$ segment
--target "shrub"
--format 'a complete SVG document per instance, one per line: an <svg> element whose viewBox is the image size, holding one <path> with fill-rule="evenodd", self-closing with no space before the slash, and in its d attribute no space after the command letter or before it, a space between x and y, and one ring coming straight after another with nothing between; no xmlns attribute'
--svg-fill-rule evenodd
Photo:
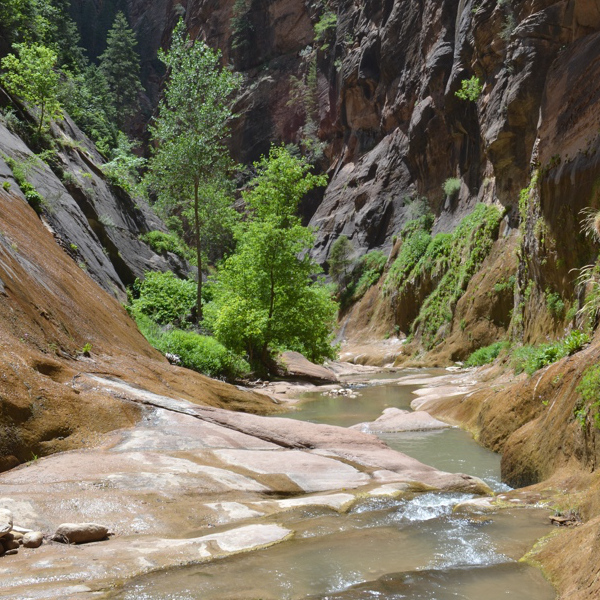
<svg viewBox="0 0 600 600"><path fill-rule="evenodd" d="M471 354L464 364L464 366L468 367L481 366L490 363L498 357L501 351L509 347L510 343L506 341L500 341L485 347L480 348Z"/></svg>
<svg viewBox="0 0 600 600"><path fill-rule="evenodd" d="M133 313L146 315L159 324L168 324L182 321L191 313L196 301L196 283L190 280L180 280L171 272L162 273L154 272L146 272L143 281L136 280L133 287L133 295L138 296L132 299L131 304Z"/></svg>
<svg viewBox="0 0 600 600"><path fill-rule="evenodd" d="M557 292L551 292L547 288L545 294L546 300L546 304L549 314L555 318L559 318L563 315L565 307L565 303Z"/></svg>
<svg viewBox="0 0 600 600"><path fill-rule="evenodd" d="M564 339L547 344L536 346L527 345L517 349L513 352L512 363L513 368L517 374L524 372L531 375L538 370L553 363L582 349L584 345L591 341L589 335L579 330L572 330Z"/></svg>
<svg viewBox="0 0 600 600"><path fill-rule="evenodd" d="M191 262L195 258L192 250L174 233L166 233L158 230L154 230L141 235L140 239L145 242L158 254L162 254L166 252L170 252L178 256Z"/></svg>
<svg viewBox="0 0 600 600"><path fill-rule="evenodd" d="M455 94L459 99L471 101L476 102L481 94L483 87L483 83L475 76L470 77L472 78L461 80L461 89L456 91Z"/></svg>
<svg viewBox="0 0 600 600"><path fill-rule="evenodd" d="M446 195L452 197L456 195L460 191L461 185L461 180L458 178L449 178L445 180L445 181L442 187L443 190Z"/></svg>
<svg viewBox="0 0 600 600"><path fill-rule="evenodd" d="M413 277L428 274L431 279L439 282L433 291L422 304L417 318L413 323L411 329L413 333L421 332L424 336L426 345L431 347L441 326L451 321L454 309L472 277L479 268L490 250L496 236L502 213L495 207L482 204L478 204L473 212L464 218L452 234L439 234L435 236L419 262L415 267Z"/></svg>
<svg viewBox="0 0 600 600"><path fill-rule="evenodd" d="M330 31L334 30L337 26L337 17L335 13L331 11L326 11L320 18L318 22L314 25L315 39L319 41L323 41L328 35Z"/></svg>
<svg viewBox="0 0 600 600"><path fill-rule="evenodd" d="M175 329L164 331L149 318L143 315L136 315L136 321L140 330L152 346L164 354L169 353L177 355L180 359L182 366L202 373L212 377L223 377L229 379L234 379L248 373L250 368L247 362L227 349L212 337L200 335L194 332Z"/></svg>
<svg viewBox="0 0 600 600"><path fill-rule="evenodd" d="M587 368L584 372L581 381L576 390L581 396L583 400L583 404L579 404L575 410L575 416L582 426L585 424L585 420L590 411L593 410L594 414L593 416L596 427L600 429L600 414L598 410L600 406L600 365L594 365Z"/></svg>

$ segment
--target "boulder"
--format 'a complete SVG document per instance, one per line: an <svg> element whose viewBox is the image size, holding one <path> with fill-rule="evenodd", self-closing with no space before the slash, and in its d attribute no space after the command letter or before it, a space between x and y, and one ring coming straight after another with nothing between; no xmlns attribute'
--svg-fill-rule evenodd
<svg viewBox="0 0 600 600"><path fill-rule="evenodd" d="M91 523L64 523L59 526L51 540L66 543L76 543L74 544L93 542L102 540L106 538L108 534L108 528L99 524Z"/></svg>
<svg viewBox="0 0 600 600"><path fill-rule="evenodd" d="M372 422L360 423L350 428L369 433L388 433L408 431L421 431L447 428L451 426L436 419L424 411L417 411L413 412L396 408L387 408L379 418Z"/></svg>
<svg viewBox="0 0 600 600"><path fill-rule="evenodd" d="M31 548L38 548L42 543L44 538L43 533L38 531L33 531L35 532L30 532L26 533L23 537L23 541L22 542L24 547Z"/></svg>
<svg viewBox="0 0 600 600"><path fill-rule="evenodd" d="M297 352L287 351L281 354L278 360L284 370L283 375L288 378L319 383L328 382L337 382L338 378L333 371L323 366L312 363L301 354Z"/></svg>
<svg viewBox="0 0 600 600"><path fill-rule="evenodd" d="M12 529L13 525L13 516L11 511L7 509L0 508L0 537L2 537L9 533Z"/></svg>

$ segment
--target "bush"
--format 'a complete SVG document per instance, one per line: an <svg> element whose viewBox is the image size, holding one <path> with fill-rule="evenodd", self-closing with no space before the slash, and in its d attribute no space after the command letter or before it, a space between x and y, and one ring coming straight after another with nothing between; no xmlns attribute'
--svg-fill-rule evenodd
<svg viewBox="0 0 600 600"><path fill-rule="evenodd" d="M162 254L166 252L170 252L178 256L191 262L194 258L194 252L174 233L166 233L158 230L154 230L141 235L140 239L145 242L158 254Z"/></svg>
<svg viewBox="0 0 600 600"><path fill-rule="evenodd" d="M510 343L506 341L500 341L485 347L480 348L471 354L464 364L464 366L468 367L481 366L490 363L497 358L502 350L509 347Z"/></svg>
<svg viewBox="0 0 600 600"><path fill-rule="evenodd" d="M538 370L553 363L582 349L584 345L590 341L590 336L586 333L576 330L572 330L564 339L554 342L537 346L527 345L517 349L513 352L512 363L513 368L517 374L524 372L531 375Z"/></svg>
<svg viewBox="0 0 600 600"><path fill-rule="evenodd" d="M162 273L154 272L147 272L143 281L137 280L133 286L133 298L131 302L132 312L136 315L141 314L151 318L155 322L159 324L170 324L183 321L191 312L196 302L196 283L190 280L180 280L171 272Z"/></svg>
<svg viewBox="0 0 600 600"><path fill-rule="evenodd" d="M149 318L143 315L136 315L136 321L140 330L152 346L164 354L169 353L177 355L180 359L182 366L199 372L211 377L223 377L229 379L235 379L248 373L251 369L246 361L230 352L214 338L200 335L194 332L175 329L164 331Z"/></svg>
<svg viewBox="0 0 600 600"><path fill-rule="evenodd" d="M548 288L545 294L546 300L546 304L548 311L553 318L559 318L564 314L565 304L559 294L555 292L551 292Z"/></svg>
<svg viewBox="0 0 600 600"><path fill-rule="evenodd" d="M456 195L460 191L461 187L461 180L458 178L449 178L445 180L445 181L442 187L443 190L446 195L452 197Z"/></svg>
<svg viewBox="0 0 600 600"><path fill-rule="evenodd" d="M592 409L594 412L594 420L596 427L600 429L600 415L598 411L600 404L600 365L594 365L589 367L585 370L581 381L576 390L582 397L584 403L578 405L575 410L575 416L583 427L587 416Z"/></svg>
<svg viewBox="0 0 600 600"><path fill-rule="evenodd" d="M378 282L384 270L387 258L383 252L376 250L368 253L364 255L357 261L349 275L347 284L340 294L340 302L342 309L357 301L364 296L367 290Z"/></svg>
<svg viewBox="0 0 600 600"><path fill-rule="evenodd" d="M483 83L481 83L478 77L472 76L471 78L462 80L461 83L461 89L455 92L456 96L461 99L475 102L477 101L483 89Z"/></svg>

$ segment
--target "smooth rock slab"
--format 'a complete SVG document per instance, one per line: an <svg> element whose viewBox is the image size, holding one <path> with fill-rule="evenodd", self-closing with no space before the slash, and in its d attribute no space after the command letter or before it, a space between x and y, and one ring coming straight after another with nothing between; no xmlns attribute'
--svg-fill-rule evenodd
<svg viewBox="0 0 600 600"><path fill-rule="evenodd" d="M222 450L215 452L217 456L231 465L243 467L251 471L262 474L281 474L286 476L305 492L327 491L332 489L353 488L369 483L370 479L369 475L362 473L353 467L337 460L297 450L269 451L257 451L235 450Z"/></svg>
<svg viewBox="0 0 600 600"><path fill-rule="evenodd" d="M108 534L108 528L99 524L89 523L64 523L59 526L52 538L54 541L77 544L93 542L102 540L106 538Z"/></svg>
<svg viewBox="0 0 600 600"><path fill-rule="evenodd" d="M449 428L448 424L436 419L424 411L419 411L413 412L396 408L387 408L379 418L372 422L360 423L351 427L351 429L355 429L367 433L387 433L411 431L422 431Z"/></svg>

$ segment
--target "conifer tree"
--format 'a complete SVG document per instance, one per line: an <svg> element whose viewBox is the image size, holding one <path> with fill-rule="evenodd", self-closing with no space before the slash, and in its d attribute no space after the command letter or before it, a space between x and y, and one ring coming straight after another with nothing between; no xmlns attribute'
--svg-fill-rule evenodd
<svg viewBox="0 0 600 600"><path fill-rule="evenodd" d="M225 144L229 131L229 122L232 117L231 100L241 83L240 78L227 69L220 66L220 54L212 50L200 40L192 42L186 33L184 23L180 21L173 34L172 46L168 52L159 52L159 57L169 70L169 76L159 108L159 114L151 130L152 136L158 147L150 161L146 181L157 197L158 203L164 214L185 214L190 224L195 242L198 271L197 321L202 320L202 256L206 246L206 232L212 230L211 221L222 219L228 205L226 177L233 164Z"/></svg>
<svg viewBox="0 0 600 600"><path fill-rule="evenodd" d="M118 12L116 16L112 27L108 33L106 49L100 57L100 68L104 73L110 89L114 97L114 105L118 115L119 125L123 126L135 112L138 106L140 94L143 90L140 80L140 59L136 49L137 41L122 12Z"/></svg>

